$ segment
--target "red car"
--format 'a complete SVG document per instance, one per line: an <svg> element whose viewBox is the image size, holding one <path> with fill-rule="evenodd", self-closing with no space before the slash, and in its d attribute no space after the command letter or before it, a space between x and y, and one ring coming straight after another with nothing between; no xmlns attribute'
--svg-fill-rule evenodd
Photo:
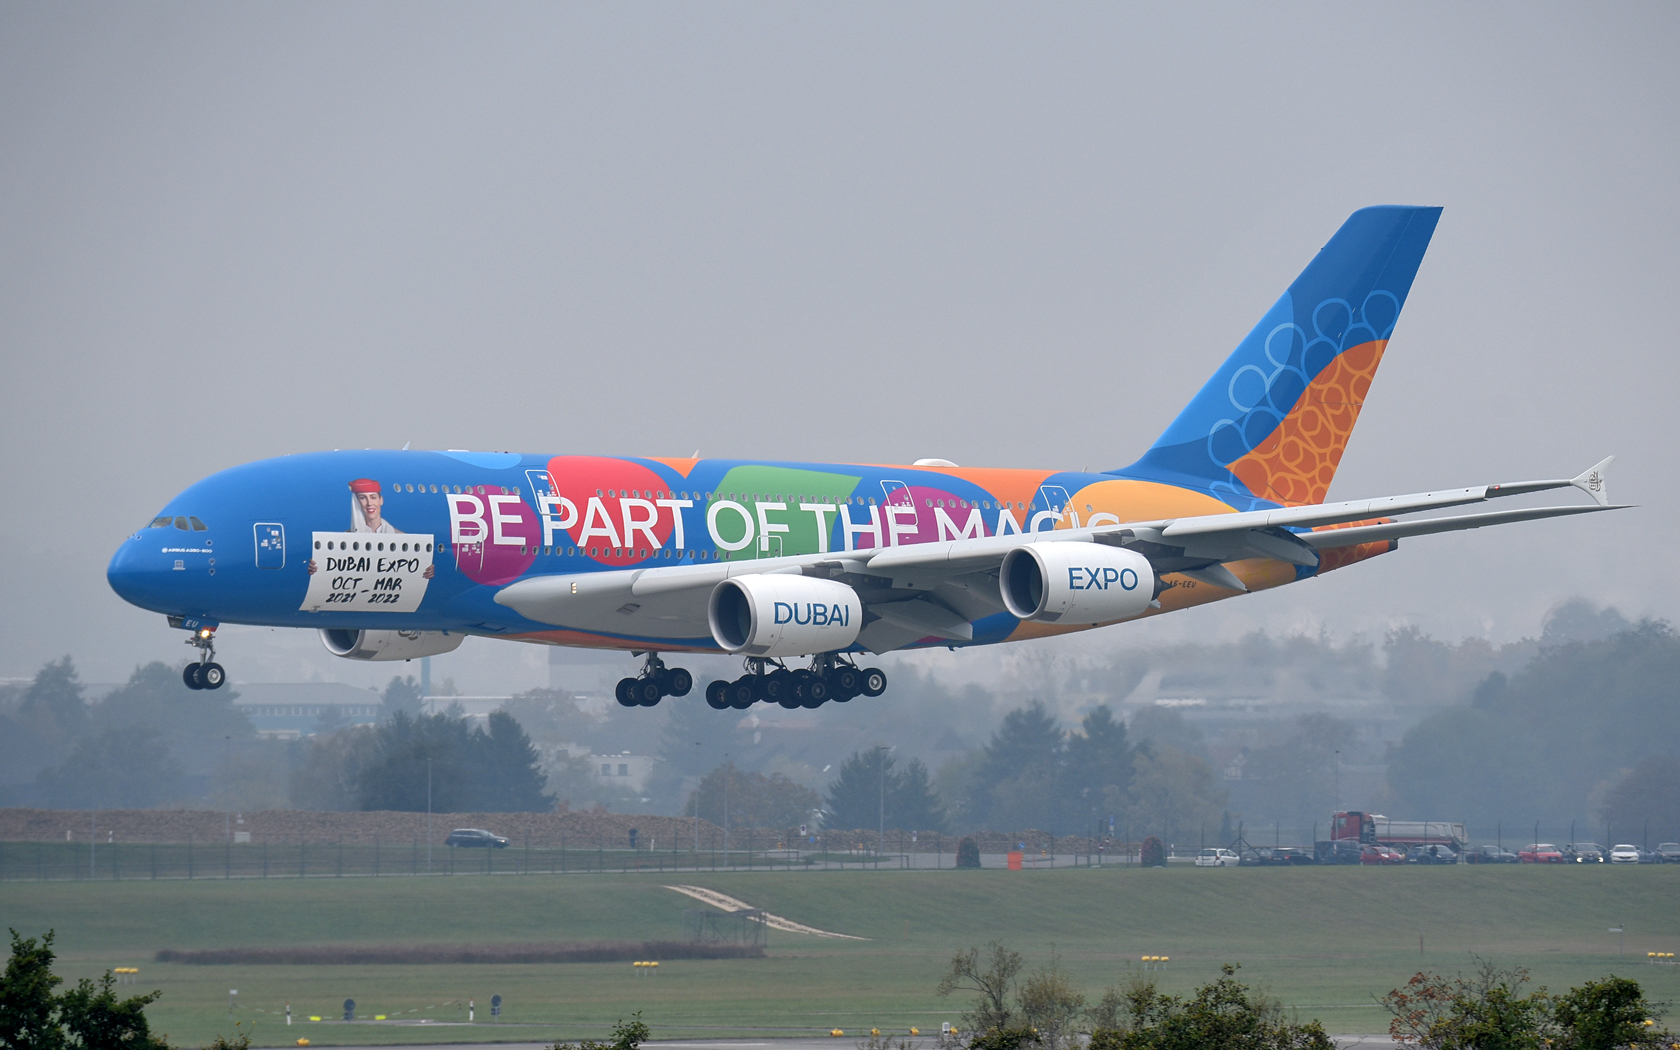
<svg viewBox="0 0 1680 1050"><path fill-rule="evenodd" d="M1406 855L1390 847L1382 845L1365 845L1361 852L1360 863L1364 865L1384 865L1393 864L1402 865L1406 863Z"/></svg>
<svg viewBox="0 0 1680 1050"><path fill-rule="evenodd" d="M1557 846L1551 844L1537 843L1528 846L1518 852L1519 861L1523 863L1554 863L1561 864L1565 861L1562 852Z"/></svg>

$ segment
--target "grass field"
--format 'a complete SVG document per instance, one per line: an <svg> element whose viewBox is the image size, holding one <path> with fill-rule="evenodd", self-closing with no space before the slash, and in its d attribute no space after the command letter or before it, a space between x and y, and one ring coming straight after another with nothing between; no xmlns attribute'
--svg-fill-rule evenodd
<svg viewBox="0 0 1680 1050"><path fill-rule="evenodd" d="M1680 866L1376 868L987 871L709 873L495 877L8 883L0 886L0 922L29 935L56 928L63 975L73 978L120 966L140 967L139 989L164 991L150 1014L174 1042L197 1046L243 1019L260 1044L408 1043L600 1037L615 1019L640 1008L658 1038L757 1035L932 1029L958 1016L964 1003L935 998L933 989L952 951L998 938L1038 962L1054 948L1093 997L1144 954L1172 957L1162 985L1181 992L1212 977L1223 961L1242 963L1241 974L1337 1032L1380 1032L1386 1022L1370 1001L1422 968L1466 968L1471 952L1532 970L1537 983L1557 989L1611 972L1635 976L1656 1000L1680 1000L1680 967L1647 965L1645 952L1680 950ZM674 881L709 887L810 926L870 938L847 942L770 932L767 959L667 962L651 977L623 963L520 965L193 966L151 962L157 949L301 944L659 940L681 937L681 912L695 902L662 887ZM436 1026L282 1022L287 1002L295 1018L339 1016L344 998L355 998L359 1015L434 1019ZM503 1024L488 1024L488 999L504 996ZM468 997L478 1003L478 1025L462 1027ZM1609 928L1625 923L1625 957Z"/></svg>

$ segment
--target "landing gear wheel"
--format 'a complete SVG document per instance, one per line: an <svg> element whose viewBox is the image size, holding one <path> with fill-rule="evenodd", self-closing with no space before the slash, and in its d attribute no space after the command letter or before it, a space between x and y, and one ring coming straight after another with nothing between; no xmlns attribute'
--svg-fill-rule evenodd
<svg viewBox="0 0 1680 1050"><path fill-rule="evenodd" d="M730 687L730 683L722 680L715 680L706 687L705 694L706 704L716 710L726 710L731 706L725 694Z"/></svg>
<svg viewBox="0 0 1680 1050"><path fill-rule="evenodd" d="M626 707L633 707L638 706L638 701L635 695L634 691L638 683L638 679L628 678L620 679L615 688L615 697L620 705Z"/></svg>
<svg viewBox="0 0 1680 1050"><path fill-rule="evenodd" d="M225 683L225 671L219 663L211 662L199 666L199 672L198 676L202 688L208 690L218 689Z"/></svg>
<svg viewBox="0 0 1680 1050"><path fill-rule="evenodd" d="M648 678L644 679L633 680L634 686L632 694L639 705L645 707L652 707L657 705L664 694L661 684L657 679Z"/></svg>
<svg viewBox="0 0 1680 1050"><path fill-rule="evenodd" d="M835 701L844 702L857 694L862 675L856 668L842 665L836 669L830 679L833 689Z"/></svg>
<svg viewBox="0 0 1680 1050"><path fill-rule="evenodd" d="M692 675L686 669L675 668L668 671L665 684L666 692L672 697L683 697L689 693L693 684Z"/></svg>
<svg viewBox="0 0 1680 1050"><path fill-rule="evenodd" d="M186 687L192 690L200 690L204 688L200 675L202 664L187 664L183 670L182 678Z"/></svg>
<svg viewBox="0 0 1680 1050"><path fill-rule="evenodd" d="M793 690L794 697L802 701L807 698L807 688L815 676L811 671L802 669L792 672Z"/></svg>
<svg viewBox="0 0 1680 1050"><path fill-rule="evenodd" d="M759 686L756 680L756 676L747 675L729 684L725 694L731 708L739 710L745 710L751 707L759 698Z"/></svg>
<svg viewBox="0 0 1680 1050"><path fill-rule="evenodd" d="M862 673L861 691L863 695L870 697L878 697L885 691L887 684L885 672L878 668L865 668Z"/></svg>
<svg viewBox="0 0 1680 1050"><path fill-rule="evenodd" d="M791 673L784 669L780 669L763 676L762 683L763 698L770 702L780 703L784 700L793 698L794 679Z"/></svg>
<svg viewBox="0 0 1680 1050"><path fill-rule="evenodd" d="M805 707L813 708L823 705L831 696L831 688L828 680L822 676L812 675L803 685L801 690Z"/></svg>

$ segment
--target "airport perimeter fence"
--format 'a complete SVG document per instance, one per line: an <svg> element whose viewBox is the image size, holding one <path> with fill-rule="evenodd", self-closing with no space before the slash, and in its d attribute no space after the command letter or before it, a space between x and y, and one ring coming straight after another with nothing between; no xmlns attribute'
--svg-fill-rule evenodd
<svg viewBox="0 0 1680 1050"><path fill-rule="evenodd" d="M151 835L137 834L142 826L65 828L66 839L0 837L0 882L87 880L450 876L709 871L790 871L954 868L958 834L888 830L884 839L874 830L796 832L749 828L724 829L692 818L636 818L639 824L657 827L664 838L633 837L626 830L544 833L541 824L511 835L505 848L452 848L442 844L445 834L396 836L350 832L330 838L311 834L171 835L158 826ZM1138 865L1144 830L1132 828L1110 838L1106 828L1091 827L1086 835L1058 836L1038 831L972 833L987 867L1004 867L1011 853L1025 869ZM1680 837L1680 830L1592 828L1576 823L1531 822L1467 827L1468 845L1497 844L1514 851L1536 841L1560 844L1593 841L1608 847L1627 840L1648 848ZM1329 826L1285 828L1279 823L1249 825L1239 825L1243 839L1250 847L1310 847ZM1236 836L1215 825L1188 841L1163 840L1169 862L1188 864L1202 848L1233 845ZM198 823L222 815L189 810ZM328 814L334 818L376 818L377 814Z"/></svg>
<svg viewBox="0 0 1680 1050"><path fill-rule="evenodd" d="M793 871L883 869L954 869L960 835L903 832L898 843L890 831L882 849L875 832L817 832L788 845L791 837L755 828L711 833L663 848L629 847L621 835L561 836L558 846L511 842L504 848L454 848L423 840L358 842L263 838L236 842L222 836L208 841L130 841L111 836L102 841L0 841L0 882L27 881L439 876L462 875L515 875L706 871ZM1140 845L1071 837L1059 839L1037 832L1012 836L984 834L983 853L999 867L1008 851L1022 852L1028 868L1138 864Z"/></svg>

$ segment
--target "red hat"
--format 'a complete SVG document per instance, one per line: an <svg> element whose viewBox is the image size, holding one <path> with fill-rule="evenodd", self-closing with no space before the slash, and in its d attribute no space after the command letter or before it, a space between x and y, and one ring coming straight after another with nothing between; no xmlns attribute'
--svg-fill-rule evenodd
<svg viewBox="0 0 1680 1050"><path fill-rule="evenodd" d="M381 493L380 483L371 479L363 478L349 481L349 488L354 493Z"/></svg>

